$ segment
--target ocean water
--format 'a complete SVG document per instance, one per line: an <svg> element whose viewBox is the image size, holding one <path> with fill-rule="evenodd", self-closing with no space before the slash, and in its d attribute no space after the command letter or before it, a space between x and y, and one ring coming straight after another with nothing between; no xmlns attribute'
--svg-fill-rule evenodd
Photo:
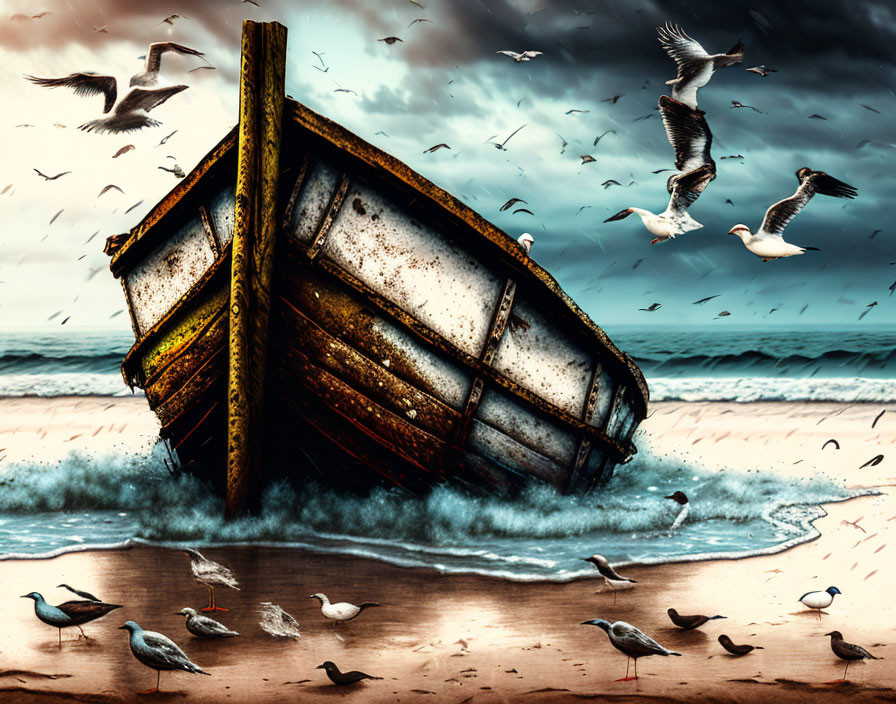
<svg viewBox="0 0 896 704"><path fill-rule="evenodd" d="M3 462L0 475L0 558L42 555L145 541L178 547L246 543L287 545L311 550L371 557L402 565L434 568L446 572L470 572L517 580L567 580L594 573L581 559L598 551L615 563L650 563L747 555L780 550L816 536L812 521L823 513L820 504L851 497L845 486L823 476L802 480L780 478L761 466L736 465L706 468L654 455L648 437L635 437L640 451L633 462L618 468L606 490L587 497L567 497L545 487L535 487L514 499L469 496L454 488L438 488L426 497L409 497L400 491L380 489L365 497L341 495L319 487L293 488L284 482L267 488L262 516L224 523L220 499L194 477L172 478L163 465L161 447L100 456L73 453L59 463L41 464ZM755 401L784 400L888 401L896 398L893 376L896 334L813 332L794 340L792 333L719 332L644 332L612 331L613 340L641 364L655 399ZM69 338L10 335L0 340L0 396L110 395L127 393L117 367L131 343L130 336L86 335ZM679 506L663 496L683 489L693 503L688 521L678 531L669 531Z"/></svg>
<svg viewBox="0 0 896 704"><path fill-rule="evenodd" d="M193 476L172 477L163 466L160 447L147 454L96 456L73 454L54 466L25 463L6 467L0 482L0 558L44 555L99 547L112 548L137 540L172 546L201 546L243 543L284 545L311 550L376 558L398 565L487 575L516 580L570 580L594 571L581 559L598 551L615 563L653 563L773 552L816 537L811 522L824 513L819 504L851 497L845 487L824 477L796 480L739 468L705 470L653 455L647 445L633 462L619 468L605 491L586 497L566 497L546 487L534 487L517 499L471 496L453 488L438 488L427 496L411 497L399 490L379 489L368 496L347 496L312 485L298 490L283 482L267 488L261 516L224 523L221 500ZM675 532L668 531L680 507L663 496L684 489L693 504L688 521Z"/></svg>
<svg viewBox="0 0 896 704"><path fill-rule="evenodd" d="M610 331L613 341L639 363L650 385L652 400L715 401L783 401L790 400L882 402L896 398L896 329L871 332L847 332L830 329L799 331L773 331L700 329L696 330L642 330L622 328ZM5 333L0 339L0 396L122 395L130 393L122 381L118 365L133 341L129 334L34 335Z"/></svg>

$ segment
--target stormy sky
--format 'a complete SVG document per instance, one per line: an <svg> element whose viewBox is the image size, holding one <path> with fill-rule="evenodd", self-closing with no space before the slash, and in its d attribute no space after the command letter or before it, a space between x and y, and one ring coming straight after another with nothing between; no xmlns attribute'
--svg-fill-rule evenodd
<svg viewBox="0 0 896 704"><path fill-rule="evenodd" d="M536 238L532 254L597 322L611 330L623 324L794 327L824 324L869 328L896 323L889 287L896 277L896 223L885 207L896 192L894 107L896 12L891 2L794 1L450 0L387 0L258 0L259 6L237 0L19 1L4 2L0 25L0 129L4 151L0 184L0 327L57 330L64 319L72 329L128 329L120 286L110 275L102 248L106 236L129 230L178 180L159 166L190 169L236 122L240 27L244 18L282 21L289 29L287 93L406 162L515 237L527 230ZM705 228L654 247L637 218L603 224L604 219L628 205L660 212L669 200L664 185L674 158L654 106L676 69L656 41L656 27L667 21L678 23L711 52L723 52L740 40L747 44L744 64L720 71L698 95L713 136L718 175L690 211ZM205 52L207 58L165 56L162 80L191 87L151 113L165 124L130 135L88 135L76 127L100 115L101 100L33 86L21 75L61 76L78 70L113 74L122 93L151 41L173 40ZM767 206L793 193L802 165L825 171L859 188L854 202L818 196L787 228L788 241L822 250L765 265L727 231L738 222L757 230ZM510 197L523 198L534 215L497 210ZM521 64L495 52L541 50L543 55ZM761 63L778 70L765 79L744 69ZM500 152L491 143L526 125ZM442 141L452 147L428 154L423 150ZM691 302L717 293L721 296L700 307ZM111 156L128 143L136 148L114 160ZM51 175L73 172L47 182L32 169ZM654 313L638 311L655 301L663 305ZM858 317L873 300L879 303L862 321ZM389 35L403 39L390 45L378 40ZM761 110L731 108L734 100ZM118 190L96 196L108 183ZM594 138L612 129L595 147ZM597 160L583 165L582 154Z"/></svg>

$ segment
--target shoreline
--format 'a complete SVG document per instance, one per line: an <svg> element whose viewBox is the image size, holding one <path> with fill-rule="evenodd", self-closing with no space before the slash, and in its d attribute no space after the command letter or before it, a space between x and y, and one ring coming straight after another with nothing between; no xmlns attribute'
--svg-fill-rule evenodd
<svg viewBox="0 0 896 704"><path fill-rule="evenodd" d="M670 402L654 404L645 428L652 453L712 467L727 467L739 460L744 471L783 472L792 477L837 476L853 489L877 487L882 492L823 505L824 514L813 522L821 535L782 552L744 558L680 562L626 567L622 573L639 581L636 588L612 593L597 578L528 582L391 565L379 560L254 545L202 548L205 555L232 568L243 591L219 590L218 602L231 610L214 616L243 635L226 642L202 642L189 636L175 610L205 606L206 589L192 580L186 555L150 545L72 552L57 557L1 561L0 648L8 676L0 672L0 701L46 702L87 701L98 703L144 701L136 692L154 684L154 673L133 659L119 627L127 618L170 636L213 677L163 672L161 700L188 698L198 702L261 701L269 702L322 701L347 695L361 702L441 702L478 704L591 700L643 702L831 702L896 701L896 672L885 662L896 657L892 631L896 608L888 597L895 579L896 501L892 495L896 410L891 405L873 430L870 426L881 404L735 404ZM86 626L90 642L66 632L60 652L53 629L35 620L31 603L17 597L35 589L57 604L71 595L54 587L63 581L125 607ZM603 631L579 623L596 617L628 621L684 657L642 659L639 682L614 682L625 672L625 657L610 646ZM319 591L348 602L377 601L383 605L336 629L326 622L308 594ZM844 672L823 634L835 629L885 660L852 665L846 685L826 685ZM271 638L258 627L260 603L277 603L299 620L302 638L294 642ZM316 667L325 660L385 678L344 689L333 687ZM843 592L820 619L797 603L801 594L834 585ZM692 632L675 629L664 612L670 606L685 612L726 615ZM720 633L764 648L739 659L726 654L715 640ZM127 425L141 426L135 404L129 404ZM886 456L878 465L857 469L877 453ZM843 449L820 449L831 436ZM54 436L66 440L72 431L66 424ZM28 673L72 676L49 679Z"/></svg>

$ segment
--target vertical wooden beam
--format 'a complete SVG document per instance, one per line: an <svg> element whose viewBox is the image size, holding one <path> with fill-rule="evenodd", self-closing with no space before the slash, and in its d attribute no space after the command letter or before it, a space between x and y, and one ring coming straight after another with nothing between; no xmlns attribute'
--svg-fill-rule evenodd
<svg viewBox="0 0 896 704"><path fill-rule="evenodd" d="M286 28L278 23L260 23L245 21L243 25L240 92L238 157L230 299L228 406L228 436L226 514L231 519L257 506L261 471L264 384L267 352L267 337L274 250L278 225L276 215L284 89L286 44Z"/></svg>

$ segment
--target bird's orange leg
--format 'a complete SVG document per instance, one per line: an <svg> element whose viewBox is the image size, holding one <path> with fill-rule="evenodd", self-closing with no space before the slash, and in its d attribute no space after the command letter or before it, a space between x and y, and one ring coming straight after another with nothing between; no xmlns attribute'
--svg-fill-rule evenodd
<svg viewBox="0 0 896 704"><path fill-rule="evenodd" d="M151 694L159 692L160 675L160 671L157 670L157 683L155 688L139 692L141 694Z"/></svg>
<svg viewBox="0 0 896 704"><path fill-rule="evenodd" d="M630 663L628 657L627 660L626 677L615 680L617 682L622 682L636 680L637 678L637 674L633 677L628 677ZM636 659L635 661L635 670L636 668Z"/></svg>
<svg viewBox="0 0 896 704"><path fill-rule="evenodd" d="M225 612L230 610L225 608L216 606L215 593L215 587L211 585L207 585L210 591L210 602L209 606L200 610L204 611L220 611Z"/></svg>
<svg viewBox="0 0 896 704"><path fill-rule="evenodd" d="M61 649L61 628L59 628L58 631L58 648Z"/></svg>
<svg viewBox="0 0 896 704"><path fill-rule="evenodd" d="M88 636L84 633L83 628L79 625L78 627L80 632L79 639L88 639L89 641L89 636Z"/></svg>
<svg viewBox="0 0 896 704"><path fill-rule="evenodd" d="M825 682L825 684L838 684L843 683L847 681L846 677L848 671L849 661L846 661L846 666L843 677L841 679Z"/></svg>
<svg viewBox="0 0 896 704"><path fill-rule="evenodd" d="M660 242L662 240L659 238L654 238L651 242L651 243L649 244L654 245Z"/></svg>

